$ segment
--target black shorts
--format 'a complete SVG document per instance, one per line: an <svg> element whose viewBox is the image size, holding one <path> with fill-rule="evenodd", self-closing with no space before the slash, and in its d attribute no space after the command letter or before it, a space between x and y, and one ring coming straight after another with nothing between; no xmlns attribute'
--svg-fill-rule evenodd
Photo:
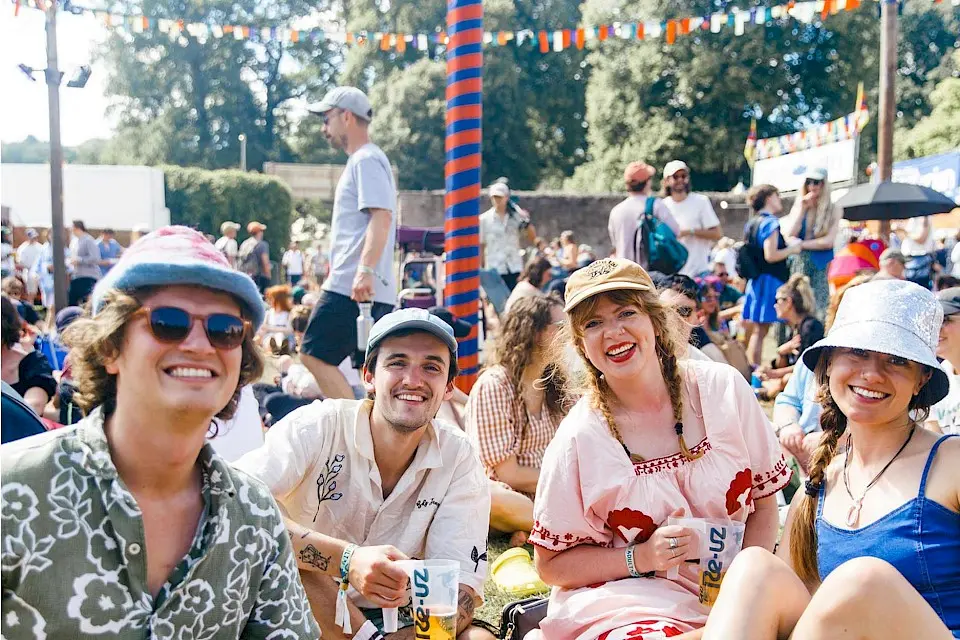
<svg viewBox="0 0 960 640"><path fill-rule="evenodd" d="M359 314L359 305L347 296L322 289L317 303L313 310L302 341L301 352L336 367L347 357L355 352L357 339L356 319ZM375 302L372 311L374 319L377 320L393 310L392 305Z"/></svg>

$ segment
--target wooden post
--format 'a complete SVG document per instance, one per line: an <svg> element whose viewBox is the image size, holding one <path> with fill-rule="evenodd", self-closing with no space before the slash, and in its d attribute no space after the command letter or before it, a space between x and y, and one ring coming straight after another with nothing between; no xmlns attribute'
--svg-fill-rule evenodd
<svg viewBox="0 0 960 640"><path fill-rule="evenodd" d="M891 180L892 176L894 123L896 115L895 79L897 60L897 22L898 0L881 0L880 78L879 82L878 131L878 174L881 182ZM881 221L881 234L885 240L889 237L890 221Z"/></svg>
<svg viewBox="0 0 960 640"><path fill-rule="evenodd" d="M68 306L66 265L64 255L63 181L63 151L60 133L59 87L61 79L61 74L58 68L56 27L57 1L53 0L46 11L46 31L47 65L45 76L48 90L50 153L51 205L51 229L48 240L52 244L53 252L55 304L57 311Z"/></svg>

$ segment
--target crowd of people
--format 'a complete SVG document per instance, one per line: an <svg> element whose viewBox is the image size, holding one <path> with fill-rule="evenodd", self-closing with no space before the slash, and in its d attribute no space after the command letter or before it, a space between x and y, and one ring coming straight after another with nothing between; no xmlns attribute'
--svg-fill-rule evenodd
<svg viewBox="0 0 960 640"><path fill-rule="evenodd" d="M335 199L328 270L323 283L296 244L281 259L288 281L275 285L262 223L251 222L241 245L238 223L224 222L219 240L179 225L155 230L124 249L107 232L98 242L76 220L70 252L72 306L37 316L29 286L43 287L43 266L33 285L16 276L18 262L41 264L47 248L34 233L14 252L3 282L2 598L4 637L390 638L428 637L442 616L411 600L410 562L446 560L459 564L455 624L444 637L489 640L499 631L475 617L487 580L508 588L506 563L487 564L490 534L508 538L512 560L552 589L545 615L529 640L719 639L960 637L960 377L960 292L929 242L930 221L913 222L898 245L842 225L824 170L812 169L787 215L776 188L758 184L746 196L752 212L740 243L726 237L708 197L691 191L691 167L679 160L661 171L661 197L653 194L654 167L635 161L623 172L627 197L609 213L610 256L599 257L570 230L548 243L537 237L534 214L522 208L504 178L490 185L491 208L480 217L482 280L491 322L481 374L467 394L457 388L459 342L473 327L443 307L396 309L396 188L388 160L368 136L374 108L359 89L339 86L312 107L329 142L349 155ZM731 563L709 560L691 519L709 519L743 532ZM868 242L876 251L876 272L851 274L840 286L827 275L834 252L853 242ZM672 241L686 258L671 273L653 270ZM719 592L706 599L705 570Z"/></svg>

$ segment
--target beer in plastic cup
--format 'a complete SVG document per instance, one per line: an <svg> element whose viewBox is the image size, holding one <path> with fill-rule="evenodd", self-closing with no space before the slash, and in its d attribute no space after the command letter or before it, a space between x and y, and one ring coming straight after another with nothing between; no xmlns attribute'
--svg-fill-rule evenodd
<svg viewBox="0 0 960 640"><path fill-rule="evenodd" d="M414 623L414 637L418 640L454 640L456 636L457 618L457 606L460 566L458 562L451 560L404 560L396 563L406 570L410 578L411 601Z"/></svg>
<svg viewBox="0 0 960 640"><path fill-rule="evenodd" d="M718 596L722 581L730 564L742 547L745 524L724 519L708 518L684 518L668 517L668 524L689 528L696 532L699 563L697 571L697 580L699 587L699 600L705 606L712 607ZM679 565L669 570L666 576L670 579L679 578Z"/></svg>

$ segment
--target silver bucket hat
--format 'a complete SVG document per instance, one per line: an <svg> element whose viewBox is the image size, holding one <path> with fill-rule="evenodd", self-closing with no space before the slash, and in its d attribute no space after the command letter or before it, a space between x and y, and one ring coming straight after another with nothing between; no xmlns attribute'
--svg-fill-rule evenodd
<svg viewBox="0 0 960 640"><path fill-rule="evenodd" d="M930 367L933 374L924 387L929 387L933 403L943 399L949 391L949 380L935 357L943 315L942 307L930 291L912 282L897 280L880 280L865 283L846 291L828 335L804 351L801 358L807 367L814 371L823 351L834 347L860 349L898 356Z"/></svg>

